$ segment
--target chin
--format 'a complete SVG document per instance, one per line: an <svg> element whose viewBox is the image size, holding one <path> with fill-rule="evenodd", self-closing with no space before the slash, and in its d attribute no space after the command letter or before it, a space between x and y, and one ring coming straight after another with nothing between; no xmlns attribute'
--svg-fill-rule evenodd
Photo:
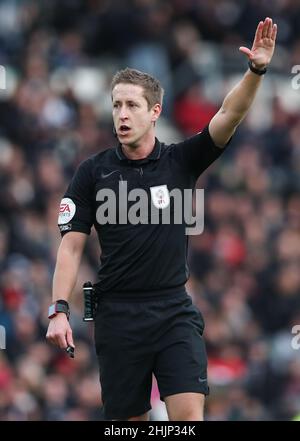
<svg viewBox="0 0 300 441"><path fill-rule="evenodd" d="M126 139L120 142L124 145L126 145L132 148L136 148L139 147L139 140L134 138L128 138L130 139Z"/></svg>

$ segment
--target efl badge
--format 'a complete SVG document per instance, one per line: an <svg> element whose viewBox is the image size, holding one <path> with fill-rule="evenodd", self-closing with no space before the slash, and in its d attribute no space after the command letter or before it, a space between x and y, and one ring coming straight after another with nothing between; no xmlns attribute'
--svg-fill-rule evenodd
<svg viewBox="0 0 300 441"><path fill-rule="evenodd" d="M58 223L59 225L63 224L67 224L74 216L76 211L76 207L73 201L69 198L63 198L60 205L59 215L58 219Z"/></svg>
<svg viewBox="0 0 300 441"><path fill-rule="evenodd" d="M162 185L160 186L150 187L151 194L151 198L153 203L156 208L161 209L167 208L170 202L169 192L167 186L168 185Z"/></svg>

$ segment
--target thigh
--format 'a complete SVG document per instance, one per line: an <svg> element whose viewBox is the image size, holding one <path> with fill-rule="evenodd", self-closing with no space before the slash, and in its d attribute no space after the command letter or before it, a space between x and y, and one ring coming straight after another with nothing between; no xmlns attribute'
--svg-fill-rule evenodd
<svg viewBox="0 0 300 441"><path fill-rule="evenodd" d="M155 358L154 373L156 377L160 393L161 399L172 395L184 393L194 393L206 395L209 393L207 378L207 358L205 344L203 338L204 321L201 314L192 303L191 300L187 300L183 305L179 306L178 310L170 322L171 326L167 330L161 342L160 349Z"/></svg>
<svg viewBox="0 0 300 441"><path fill-rule="evenodd" d="M133 331L132 327L126 324L130 317L134 305L130 305L128 309L125 304L112 304L104 303L100 306L101 310L97 315L95 323L95 338L96 350L99 364L100 378L105 417L108 419L122 420L132 418L139 417L146 413L151 409L150 400L152 381L153 357L150 353L147 353L139 341L134 338L131 333Z"/></svg>
<svg viewBox="0 0 300 441"><path fill-rule="evenodd" d="M150 414L151 413L147 412L143 414L135 417L131 417L126 420L130 421L149 421L150 419Z"/></svg>
<svg viewBox="0 0 300 441"><path fill-rule="evenodd" d="M105 417L108 419L126 420L132 417L137 417L147 412L151 409L150 400L152 381L152 375L151 360L145 358L142 362L138 362L135 356L126 353L111 351L101 351L98 356L101 390Z"/></svg>

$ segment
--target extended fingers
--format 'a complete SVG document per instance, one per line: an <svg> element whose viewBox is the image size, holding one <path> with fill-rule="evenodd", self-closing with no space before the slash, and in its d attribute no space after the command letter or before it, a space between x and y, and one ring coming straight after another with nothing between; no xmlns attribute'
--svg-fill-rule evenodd
<svg viewBox="0 0 300 441"><path fill-rule="evenodd" d="M267 38L271 38L273 25L273 21L270 17L268 20Z"/></svg>
<svg viewBox="0 0 300 441"><path fill-rule="evenodd" d="M260 27L260 32L257 31L256 39L263 38L269 38L274 40L276 39L277 31L277 26L275 23L273 26L273 21L271 18L267 17L264 21L259 23L258 30Z"/></svg>
<svg viewBox="0 0 300 441"><path fill-rule="evenodd" d="M269 25L270 19L267 17L264 22L263 24L262 33L262 38L267 38L268 36Z"/></svg>
<svg viewBox="0 0 300 441"><path fill-rule="evenodd" d="M277 26L278 25L274 24L272 30L271 38L272 40L276 40L277 32Z"/></svg>
<svg viewBox="0 0 300 441"><path fill-rule="evenodd" d="M260 21L257 27L255 37L255 42L256 42L260 41L262 37L262 33L264 25L264 22L262 21Z"/></svg>

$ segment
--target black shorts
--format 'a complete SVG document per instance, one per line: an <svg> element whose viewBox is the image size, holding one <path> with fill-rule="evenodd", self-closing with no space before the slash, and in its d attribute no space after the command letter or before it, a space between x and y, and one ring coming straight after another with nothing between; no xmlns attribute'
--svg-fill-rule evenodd
<svg viewBox="0 0 300 441"><path fill-rule="evenodd" d="M100 370L100 379L105 418L110 419L125 419L143 414L151 409L150 399L152 383L152 374L155 375L160 393L161 400L170 395L186 392L197 392L207 395L209 391L207 380L207 359L205 347L202 336L204 325L203 317L198 309L194 306L190 297L185 292L154 299L144 299L133 301L104 299L100 300L95 322L95 341Z"/></svg>

